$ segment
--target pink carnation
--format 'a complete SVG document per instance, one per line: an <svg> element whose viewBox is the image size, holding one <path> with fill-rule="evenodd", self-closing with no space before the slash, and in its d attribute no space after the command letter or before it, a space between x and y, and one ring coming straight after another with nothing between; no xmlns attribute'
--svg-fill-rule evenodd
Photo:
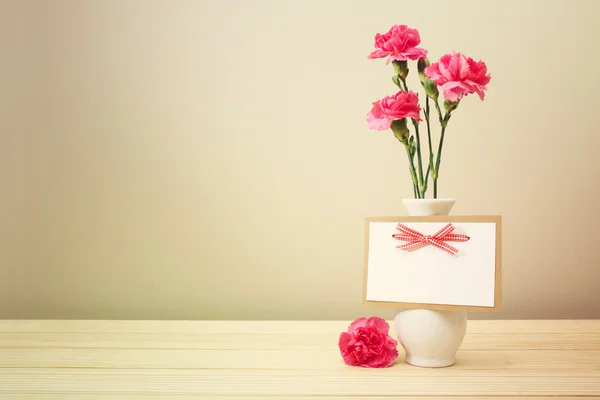
<svg viewBox="0 0 600 400"><path fill-rule="evenodd" d="M385 320L377 317L361 318L356 320L351 324L346 332L341 333L339 340L339 346L341 354L346 364L354 366L373 368L382 368L391 366L398 356L397 346L398 342L388 335L389 330L389 326Z"/></svg>
<svg viewBox="0 0 600 400"><path fill-rule="evenodd" d="M371 59L389 57L386 64L394 60L400 61L407 60L415 60L427 56L427 50L415 47L420 44L420 36L418 31L405 25L394 25L386 34L376 34L375 39L375 45L376 49L367 56Z"/></svg>
<svg viewBox="0 0 600 400"><path fill-rule="evenodd" d="M440 58L439 62L433 63L424 70L425 75L437 84L443 91L445 97L448 101L455 102L461 99L468 94L477 93L482 101L484 99L486 87L492 77L487 74L487 65L482 61L478 62L457 52L444 55Z"/></svg>
<svg viewBox="0 0 600 400"><path fill-rule="evenodd" d="M420 113L421 109L418 104L418 97L416 93L412 91L405 92L401 91L392 96L389 96L372 103L373 107L367 116L367 121L370 129L381 130L385 130L390 128L393 120L398 120L409 117L421 122Z"/></svg>

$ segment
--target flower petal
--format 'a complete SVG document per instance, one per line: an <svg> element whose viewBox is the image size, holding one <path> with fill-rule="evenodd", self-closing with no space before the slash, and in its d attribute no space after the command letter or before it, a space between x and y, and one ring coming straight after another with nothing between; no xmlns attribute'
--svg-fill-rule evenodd
<svg viewBox="0 0 600 400"><path fill-rule="evenodd" d="M349 333L353 333L359 328L366 327L368 319L363 317L364 318L359 318L352 322L348 330Z"/></svg>
<svg viewBox="0 0 600 400"><path fill-rule="evenodd" d="M405 25L393 25L387 33L383 34L378 33L375 37L375 46L376 50L371 53L367 58L381 58L390 56L386 62L387 65L392 61L396 60L400 61L405 60L416 60L421 57L425 57L427 53L426 49L417 48L421 41L420 36L418 31Z"/></svg>
<svg viewBox="0 0 600 400"><path fill-rule="evenodd" d="M389 331L389 324L383 319L379 317L370 317L367 322L367 324L372 326L376 328L381 333L387 335Z"/></svg>
<svg viewBox="0 0 600 400"><path fill-rule="evenodd" d="M444 97L449 101L455 102L472 93L477 93L482 101L485 95L486 87L491 78L487 71L487 65L482 61L478 62L457 52L453 52L448 54L443 55L437 63L432 63L429 67L425 68L425 75L434 81L444 91Z"/></svg>
<svg viewBox="0 0 600 400"><path fill-rule="evenodd" d="M383 58L389 55L389 52L384 51L380 50L376 50L372 52L367 56L368 59L372 59Z"/></svg>
<svg viewBox="0 0 600 400"><path fill-rule="evenodd" d="M391 119L387 118L377 118L370 112L367 116L367 120L369 129L376 130L380 131L389 129L391 127L392 121Z"/></svg>

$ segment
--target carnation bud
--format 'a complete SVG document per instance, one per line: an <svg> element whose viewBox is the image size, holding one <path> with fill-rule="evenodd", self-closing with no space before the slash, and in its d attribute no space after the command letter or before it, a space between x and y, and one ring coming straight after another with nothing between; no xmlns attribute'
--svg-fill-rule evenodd
<svg viewBox="0 0 600 400"><path fill-rule="evenodd" d="M402 118L404 119L396 120L392 121L391 129L394 133L394 135L402 144L408 145L409 134L409 130L406 122L406 118Z"/></svg>
<svg viewBox="0 0 600 400"><path fill-rule="evenodd" d="M446 111L446 112L450 112L454 110L458 107L460 101L455 102L451 102L447 100L444 100L444 107Z"/></svg>
<svg viewBox="0 0 600 400"><path fill-rule="evenodd" d="M418 65L417 63L419 77L421 82L423 83L426 78L425 74L424 73L425 68L429 66L431 64L430 63L427 57L423 57L418 60Z"/></svg>
<svg viewBox="0 0 600 400"><path fill-rule="evenodd" d="M395 60L392 62L394 69L395 73L403 79L407 77L409 69L408 68L408 64L406 60L400 61Z"/></svg>
<svg viewBox="0 0 600 400"><path fill-rule="evenodd" d="M428 96L434 100L437 100L439 95L439 91L437 86L432 80L428 78L424 78L423 82L423 86L427 95Z"/></svg>
<svg viewBox="0 0 600 400"><path fill-rule="evenodd" d="M402 91L404 91L404 89L400 83L400 80L398 76L396 75L395 74L392 78L393 83Z"/></svg>

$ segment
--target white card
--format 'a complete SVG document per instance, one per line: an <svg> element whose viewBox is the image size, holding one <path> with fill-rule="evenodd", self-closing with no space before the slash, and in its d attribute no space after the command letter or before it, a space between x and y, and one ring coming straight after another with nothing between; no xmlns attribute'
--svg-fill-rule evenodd
<svg viewBox="0 0 600 400"><path fill-rule="evenodd" d="M467 309L482 308L477 311L498 311L500 307L500 217L454 217L413 217L397 218L393 221L371 219L367 221L366 243L365 302L392 305L401 308L403 303L413 308ZM455 228L452 234L465 234L470 238L463 242L441 240L459 251L455 256L431 244L426 244L413 250L404 250L397 247L409 242L395 239L392 235L398 233L396 228L399 223L424 235L433 235L450 223Z"/></svg>

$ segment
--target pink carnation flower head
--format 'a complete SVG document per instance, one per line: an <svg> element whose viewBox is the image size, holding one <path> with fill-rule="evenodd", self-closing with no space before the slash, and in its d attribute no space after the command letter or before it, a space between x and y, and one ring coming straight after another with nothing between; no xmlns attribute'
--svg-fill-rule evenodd
<svg viewBox="0 0 600 400"><path fill-rule="evenodd" d="M376 49L366 57L370 59L389 57L386 64L392 61L416 60L427 55L427 50L415 47L420 44L420 36L418 31L405 25L394 25L386 34L376 34L375 39L375 45Z"/></svg>
<svg viewBox="0 0 600 400"><path fill-rule="evenodd" d="M385 130L390 128L393 120L398 120L409 117L421 122L420 113L421 109L418 104L418 97L416 93L412 91L405 92L401 91L392 96L389 96L372 103L372 110L368 113L367 118L368 125L370 129L379 130Z"/></svg>
<svg viewBox="0 0 600 400"><path fill-rule="evenodd" d="M487 65L482 61L476 61L457 52L452 52L441 57L439 61L425 68L424 74L439 86L442 90L446 99L451 102L456 102L460 100L468 94L477 93L482 101L485 96L486 85L490 82L491 77L487 72Z"/></svg>
<svg viewBox="0 0 600 400"><path fill-rule="evenodd" d="M385 320L377 317L361 318L356 320L351 324L346 332L341 333L339 340L339 346L342 357L347 365L356 366L371 368L383 368L391 366L398 356L397 346L398 342L389 335L389 326Z"/></svg>

